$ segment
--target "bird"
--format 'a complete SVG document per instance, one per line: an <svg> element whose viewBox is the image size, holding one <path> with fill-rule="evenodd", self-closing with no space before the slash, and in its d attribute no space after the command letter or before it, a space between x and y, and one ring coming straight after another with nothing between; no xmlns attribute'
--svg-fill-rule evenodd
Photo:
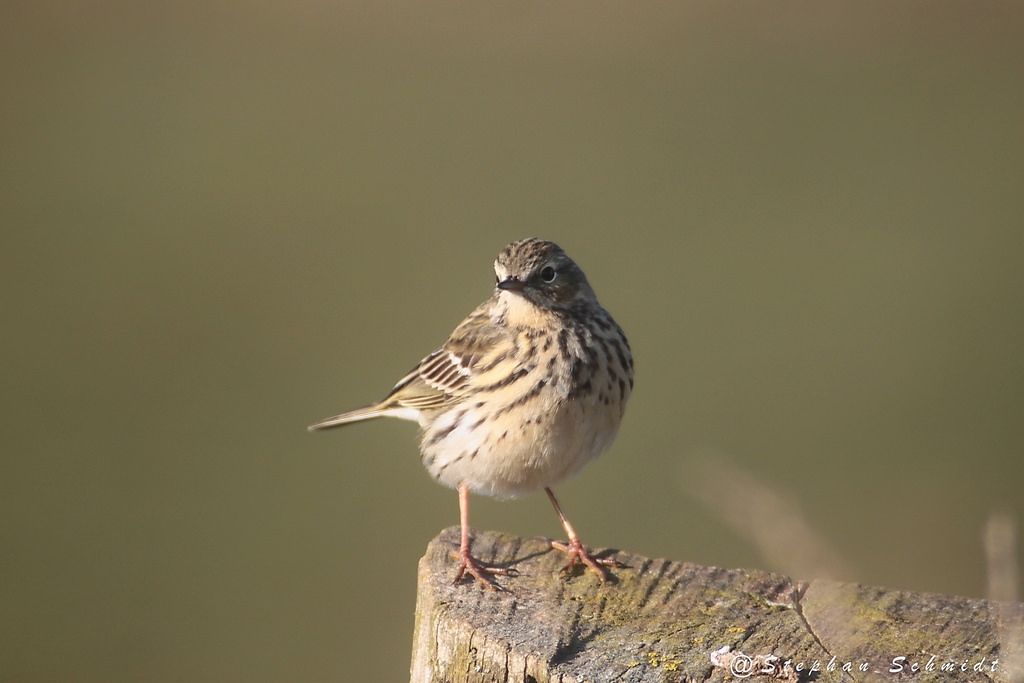
<svg viewBox="0 0 1024 683"><path fill-rule="evenodd" d="M592 570L603 583L607 578L606 568L620 566L614 559L594 557L579 539L551 487L573 475L610 445L617 433L634 384L634 365L630 345L620 326L600 304L582 269L556 244L536 237L509 243L494 260L495 283L492 295L455 328L445 343L424 358L380 401L319 421L308 428L311 432L389 416L419 423L421 462L435 480L458 491L461 533L459 551L452 556L459 562L453 583L461 583L467 574L487 588L501 590L492 577L514 573L506 568L489 565L472 556L470 546L469 493L513 500L544 489L567 535L567 543L545 539L552 548L564 551L569 559L562 572L570 572L579 562Z"/></svg>

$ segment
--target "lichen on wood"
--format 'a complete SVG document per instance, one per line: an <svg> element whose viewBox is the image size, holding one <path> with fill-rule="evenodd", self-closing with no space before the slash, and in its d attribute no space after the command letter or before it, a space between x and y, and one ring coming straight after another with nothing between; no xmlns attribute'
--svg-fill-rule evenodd
<svg viewBox="0 0 1024 683"><path fill-rule="evenodd" d="M991 681L1011 683L1010 669L997 663L1014 644L999 642L1005 631L996 612L1024 621L1024 605L997 606L987 601L820 581L797 583L784 575L758 570L724 569L615 552L615 558L625 566L611 570L611 580L602 584L592 572L559 573L565 557L537 538L529 540L493 532L476 532L473 543L474 554L482 561L514 569L517 575L499 578L503 591L488 590L471 581L452 586L454 563L450 555L458 545L458 529L453 527L433 539L421 561L412 668L412 683L565 683L721 681L742 679L792 681Z"/></svg>

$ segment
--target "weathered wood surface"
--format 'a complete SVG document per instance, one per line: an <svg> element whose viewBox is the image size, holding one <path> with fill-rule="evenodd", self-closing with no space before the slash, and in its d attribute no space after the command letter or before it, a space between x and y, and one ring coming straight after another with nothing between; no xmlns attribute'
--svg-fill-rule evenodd
<svg viewBox="0 0 1024 683"><path fill-rule="evenodd" d="M497 577L505 591L485 590L471 581L451 585L455 565L451 553L458 545L458 528L447 529L431 542L419 566L419 588L411 674L413 683L486 683L722 681L746 678L745 664L753 666L751 680L816 681L987 681L1018 683L1011 667L1020 651L1024 606L823 581L797 583L785 576L762 571L708 567L615 552L623 567L612 570L613 579L602 585L590 571L559 575L565 557L542 542L489 532L474 533L473 555L487 562L516 569L516 577ZM758 673L771 666L775 673Z"/></svg>

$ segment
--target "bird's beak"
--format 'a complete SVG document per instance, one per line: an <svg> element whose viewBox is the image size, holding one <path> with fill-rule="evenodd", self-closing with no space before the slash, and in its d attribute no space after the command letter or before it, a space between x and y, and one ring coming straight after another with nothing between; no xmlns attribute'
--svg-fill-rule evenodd
<svg viewBox="0 0 1024 683"><path fill-rule="evenodd" d="M525 288L525 283L517 278L512 277L499 282L496 285L498 289L507 291L520 292Z"/></svg>

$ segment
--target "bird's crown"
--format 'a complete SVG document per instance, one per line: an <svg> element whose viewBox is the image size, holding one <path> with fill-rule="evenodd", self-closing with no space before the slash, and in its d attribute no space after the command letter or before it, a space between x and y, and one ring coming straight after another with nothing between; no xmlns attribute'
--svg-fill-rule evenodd
<svg viewBox="0 0 1024 683"><path fill-rule="evenodd" d="M593 293L582 270L574 263L556 243L536 238L529 238L508 244L497 257L494 265L497 281L497 290L518 293L536 305L548 308L563 308L579 298L593 298Z"/></svg>

